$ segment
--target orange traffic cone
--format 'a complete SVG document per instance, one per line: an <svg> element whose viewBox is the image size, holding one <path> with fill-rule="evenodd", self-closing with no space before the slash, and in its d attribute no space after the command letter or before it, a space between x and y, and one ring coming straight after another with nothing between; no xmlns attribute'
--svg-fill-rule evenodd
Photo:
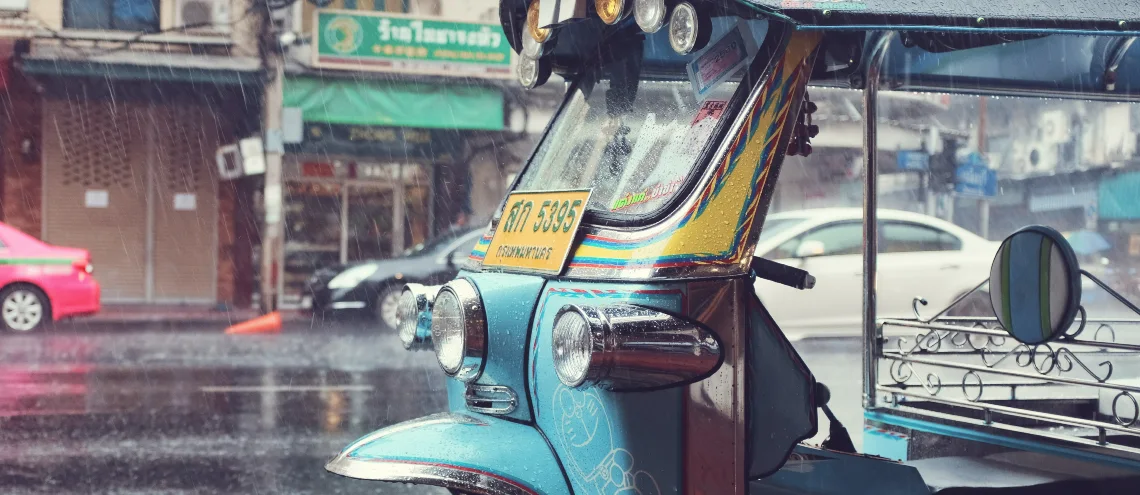
<svg viewBox="0 0 1140 495"><path fill-rule="evenodd" d="M279 333L282 327L282 320L280 315L277 311L230 326L225 330L225 334L229 334L233 335L244 334Z"/></svg>

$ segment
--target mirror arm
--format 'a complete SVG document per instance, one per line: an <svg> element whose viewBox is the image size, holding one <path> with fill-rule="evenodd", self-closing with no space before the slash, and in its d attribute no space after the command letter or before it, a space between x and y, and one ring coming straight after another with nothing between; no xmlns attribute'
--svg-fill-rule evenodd
<svg viewBox="0 0 1140 495"><path fill-rule="evenodd" d="M802 290L814 288L815 283L815 278L806 271L760 257L753 257L752 270L757 277L794 288Z"/></svg>

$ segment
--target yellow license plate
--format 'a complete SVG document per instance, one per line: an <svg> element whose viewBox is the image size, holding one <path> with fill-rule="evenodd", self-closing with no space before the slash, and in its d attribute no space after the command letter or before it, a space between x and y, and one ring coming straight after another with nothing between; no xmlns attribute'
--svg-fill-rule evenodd
<svg viewBox="0 0 1140 495"><path fill-rule="evenodd" d="M568 191L516 192L509 196L484 260L484 267L502 267L524 271L558 275L565 264L590 196L590 190L573 190Z"/></svg>

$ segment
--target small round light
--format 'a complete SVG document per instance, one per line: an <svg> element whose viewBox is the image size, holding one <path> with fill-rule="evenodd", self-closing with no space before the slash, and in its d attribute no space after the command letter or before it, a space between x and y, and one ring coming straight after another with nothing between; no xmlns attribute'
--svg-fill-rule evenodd
<svg viewBox="0 0 1140 495"><path fill-rule="evenodd" d="M540 59L536 59L523 55L518 58L516 69L516 74L521 85L527 89L532 89L545 83L550 75L550 68L548 62Z"/></svg>
<svg viewBox="0 0 1140 495"><path fill-rule="evenodd" d="M531 38L540 44L545 42L550 37L550 28L539 27L539 0L533 0L528 8L527 15L527 27Z"/></svg>
<svg viewBox="0 0 1140 495"><path fill-rule="evenodd" d="M569 387L576 387L580 385L586 380L593 351L593 338L590 326L584 316L577 311L563 309L555 320L552 336L553 342L553 360L556 372L562 382Z"/></svg>
<svg viewBox="0 0 1140 495"><path fill-rule="evenodd" d="M595 0L595 9L602 21L608 25L612 25L622 18L625 11L626 4L624 0Z"/></svg>
<svg viewBox="0 0 1140 495"><path fill-rule="evenodd" d="M417 295L411 290L405 287L398 301L397 310L397 327L400 339L405 349L411 349L416 342L416 336L418 328L420 307L417 303Z"/></svg>
<svg viewBox="0 0 1140 495"><path fill-rule="evenodd" d="M655 33L663 26L666 17L667 9L664 0L635 0L634 7L634 17L636 22L643 32L650 33Z"/></svg>
<svg viewBox="0 0 1140 495"><path fill-rule="evenodd" d="M688 2L681 2L674 7L669 23L669 40L672 47L678 54L685 55L697 49L699 39L702 35L699 14L694 6Z"/></svg>

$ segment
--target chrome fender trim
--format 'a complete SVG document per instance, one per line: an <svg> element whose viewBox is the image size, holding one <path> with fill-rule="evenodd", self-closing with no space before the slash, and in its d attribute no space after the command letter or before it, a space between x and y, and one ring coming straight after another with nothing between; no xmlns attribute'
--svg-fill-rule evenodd
<svg viewBox="0 0 1140 495"><path fill-rule="evenodd" d="M339 456L325 465L328 471L344 476L357 479L407 483L439 486L480 495L538 495L538 493L507 478L471 468L445 464L419 461L374 459L358 460Z"/></svg>
<svg viewBox="0 0 1140 495"><path fill-rule="evenodd" d="M542 435L534 426L481 415L452 412L437 414L398 424L373 432L352 443L325 465L326 471L357 479L438 486L476 495L570 495L569 486L557 459ZM511 438L509 445L503 444L502 438Z"/></svg>

